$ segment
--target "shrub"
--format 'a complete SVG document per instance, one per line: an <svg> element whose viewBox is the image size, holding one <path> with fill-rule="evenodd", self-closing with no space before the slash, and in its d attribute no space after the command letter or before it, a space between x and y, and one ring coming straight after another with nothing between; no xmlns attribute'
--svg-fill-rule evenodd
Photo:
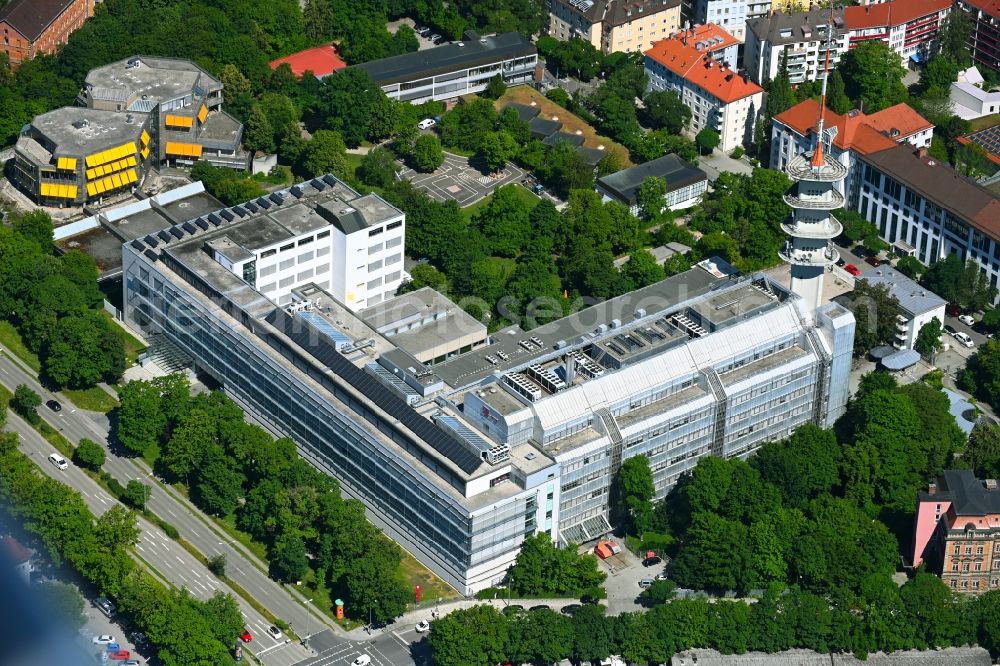
<svg viewBox="0 0 1000 666"><path fill-rule="evenodd" d="M731 152L731 157L734 159L739 159L743 157L745 153L744 147L738 146Z"/></svg>

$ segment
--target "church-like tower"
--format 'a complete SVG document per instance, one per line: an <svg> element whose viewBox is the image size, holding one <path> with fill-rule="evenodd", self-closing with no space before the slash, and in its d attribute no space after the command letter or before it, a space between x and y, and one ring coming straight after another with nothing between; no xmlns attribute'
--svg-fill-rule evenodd
<svg viewBox="0 0 1000 666"><path fill-rule="evenodd" d="M825 105L829 64L829 47L823 77L820 111L814 149L796 157L789 162L786 172L795 183L792 190L784 196L785 202L793 209L791 217L781 225L783 231L791 237L779 252L780 257L791 265L791 290L802 297L810 309L818 308L822 299L824 272L838 260L839 256L831 241L842 232L842 226L830 212L845 205L844 197L836 186L846 178L847 170L837 159L825 159L823 146ZM827 34L832 36L832 20Z"/></svg>

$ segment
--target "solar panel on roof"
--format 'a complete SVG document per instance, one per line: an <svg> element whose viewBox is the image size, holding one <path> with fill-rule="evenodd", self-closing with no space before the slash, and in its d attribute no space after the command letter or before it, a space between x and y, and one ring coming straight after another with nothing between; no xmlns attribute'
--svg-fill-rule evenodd
<svg viewBox="0 0 1000 666"><path fill-rule="evenodd" d="M131 245L134 249L138 250L142 250L144 247L143 243L140 240L136 239L132 241L131 240Z"/></svg>
<svg viewBox="0 0 1000 666"><path fill-rule="evenodd" d="M242 206L251 213L256 213L260 210L258 206L252 202L247 202Z"/></svg>
<svg viewBox="0 0 1000 666"><path fill-rule="evenodd" d="M244 217L248 215L248 211L239 205L232 207L232 212L241 217Z"/></svg>
<svg viewBox="0 0 1000 666"><path fill-rule="evenodd" d="M314 327L316 330L325 335L334 343L336 349L339 351L353 344L353 340L320 315L314 312L303 311L297 313L296 316Z"/></svg>
<svg viewBox="0 0 1000 666"><path fill-rule="evenodd" d="M196 233L196 229L195 229L194 225L189 222L185 222L180 226L186 231L192 235Z"/></svg>
<svg viewBox="0 0 1000 666"><path fill-rule="evenodd" d="M326 184L321 180L317 178L310 181L312 186L318 190L318 191L322 191L326 188Z"/></svg>
<svg viewBox="0 0 1000 666"><path fill-rule="evenodd" d="M268 199L262 197L258 199L257 198L256 202L259 206L266 210L270 208L272 204Z"/></svg>
<svg viewBox="0 0 1000 666"><path fill-rule="evenodd" d="M143 254L151 261L157 261L158 257L157 253L150 249L146 249Z"/></svg>
<svg viewBox="0 0 1000 666"><path fill-rule="evenodd" d="M165 230L160 230L157 234L158 237L165 242L169 242L171 238L170 239L170 234Z"/></svg>
<svg viewBox="0 0 1000 666"><path fill-rule="evenodd" d="M177 226L173 226L168 230L170 234L179 239L184 236L183 230L182 232Z"/></svg>
<svg viewBox="0 0 1000 666"><path fill-rule="evenodd" d="M280 193L274 192L267 197L274 203L278 205L283 204L284 198Z"/></svg>
<svg viewBox="0 0 1000 666"><path fill-rule="evenodd" d="M337 184L337 180L332 174L327 174L322 177L323 181L332 187Z"/></svg>
<svg viewBox="0 0 1000 666"><path fill-rule="evenodd" d="M220 218L219 214L213 212L208 215L208 221L217 226L221 224L222 218ZM224 216L229 212L229 216L225 218L230 221L233 219L232 212L224 210L220 212Z"/></svg>
<svg viewBox="0 0 1000 666"><path fill-rule="evenodd" d="M195 220L195 224L203 230L208 229L208 222L203 218L200 217Z"/></svg>
<svg viewBox="0 0 1000 666"><path fill-rule="evenodd" d="M301 187L296 185L290 189L290 193L297 198L301 198L304 193Z"/></svg>
<svg viewBox="0 0 1000 666"><path fill-rule="evenodd" d="M147 245L154 247L158 247L158 242L156 238L152 235L147 235L144 240Z"/></svg>

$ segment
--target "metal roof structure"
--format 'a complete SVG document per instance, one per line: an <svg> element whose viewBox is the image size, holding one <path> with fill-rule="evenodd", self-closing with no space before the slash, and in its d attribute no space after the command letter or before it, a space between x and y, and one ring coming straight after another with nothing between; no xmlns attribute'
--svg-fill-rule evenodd
<svg viewBox="0 0 1000 666"><path fill-rule="evenodd" d="M903 311L911 317L935 310L946 305L946 300L922 286L898 271L891 268L872 268L862 274L858 279L867 281L871 285L883 285L888 287L891 295L897 298Z"/></svg>

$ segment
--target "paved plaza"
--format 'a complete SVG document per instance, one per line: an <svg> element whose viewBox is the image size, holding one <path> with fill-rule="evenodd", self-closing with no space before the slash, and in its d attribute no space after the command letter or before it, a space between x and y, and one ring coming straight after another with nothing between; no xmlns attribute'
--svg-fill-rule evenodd
<svg viewBox="0 0 1000 666"><path fill-rule="evenodd" d="M424 174L411 169L406 169L400 174L401 178L409 181L416 187L426 190L434 200L441 202L451 199L456 201L460 207L467 207L490 195L497 187L518 182L526 175L523 170L509 163L502 172L494 174L485 173L485 167L477 168L477 160L445 152L445 162L434 173Z"/></svg>

